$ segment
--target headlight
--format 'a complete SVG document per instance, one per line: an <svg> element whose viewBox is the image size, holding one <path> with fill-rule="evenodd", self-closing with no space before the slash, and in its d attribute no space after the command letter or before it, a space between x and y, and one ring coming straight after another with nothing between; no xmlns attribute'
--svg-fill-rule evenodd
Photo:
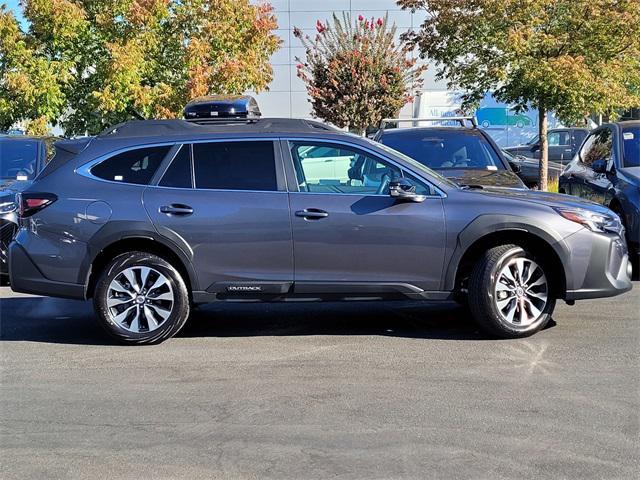
<svg viewBox="0 0 640 480"><path fill-rule="evenodd" d="M0 205L0 214L5 214L10 213L16 211L18 205L14 202L1 202Z"/></svg>
<svg viewBox="0 0 640 480"><path fill-rule="evenodd" d="M581 224L592 231L601 233L608 232L615 233L622 237L624 233L624 228L619 217L615 213L607 214L602 214L583 209L575 208L566 208L558 207L554 208L560 215L569 220Z"/></svg>

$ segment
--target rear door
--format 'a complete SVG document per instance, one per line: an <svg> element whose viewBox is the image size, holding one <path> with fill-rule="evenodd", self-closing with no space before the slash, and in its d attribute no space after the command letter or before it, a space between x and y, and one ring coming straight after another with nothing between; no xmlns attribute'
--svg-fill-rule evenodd
<svg viewBox="0 0 640 480"><path fill-rule="evenodd" d="M246 140L242 139L188 144L182 145L155 185L147 188L144 193L144 204L159 233L182 245L192 257L201 290L218 293L247 295L254 294L285 293L293 282L292 242L288 199L283 174L280 150L272 140Z"/></svg>
<svg viewBox="0 0 640 480"><path fill-rule="evenodd" d="M288 173L294 245L295 271L295 291L303 293L367 295L401 293L419 293L424 290L439 290L442 273L445 233L442 197L435 189L386 159L355 146L340 142L323 142L311 140L293 140L282 144L292 168ZM391 178L400 176L408 177L415 185L419 193L427 194L428 198L422 203L396 202L389 194L388 184ZM324 155L322 172L318 171L319 151Z"/></svg>

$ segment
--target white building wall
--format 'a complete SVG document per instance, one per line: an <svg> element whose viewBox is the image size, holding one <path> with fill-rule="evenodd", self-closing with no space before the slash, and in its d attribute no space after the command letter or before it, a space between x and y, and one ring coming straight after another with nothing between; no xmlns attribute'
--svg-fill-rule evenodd
<svg viewBox="0 0 640 480"><path fill-rule="evenodd" d="M263 115L269 117L311 117L310 106L304 83L297 77L296 66L296 57L304 58L305 53L300 41L293 34L293 30L296 26L312 37L317 33L315 27L317 19L324 22L332 17L334 12L340 17L345 12L350 13L354 20L361 14L366 17L378 18L388 14L389 20L397 25L398 36L411 29L418 29L425 17L425 11L413 12L399 8L394 0L270 0L279 22L277 34L282 40L281 49L273 55L272 60L274 77L268 90L257 94L249 92L256 97ZM443 109L451 106L441 105L443 100L454 98L447 91L445 82L435 82L433 69L425 71L421 106L418 113L426 114L431 107L427 105L436 104ZM414 105L409 105L403 109L402 117L411 116Z"/></svg>

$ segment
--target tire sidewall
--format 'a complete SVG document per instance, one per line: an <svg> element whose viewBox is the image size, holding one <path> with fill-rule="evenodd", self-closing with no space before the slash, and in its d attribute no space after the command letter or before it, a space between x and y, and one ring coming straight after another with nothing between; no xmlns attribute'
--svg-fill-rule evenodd
<svg viewBox="0 0 640 480"><path fill-rule="evenodd" d="M189 314L189 296L185 283L178 271L170 264L161 258L154 255L140 252L133 252L118 256L107 266L97 282L94 294L94 305L100 324L110 335L123 342L137 344L149 344L158 343L176 334L179 329L184 325ZM125 269L136 266L143 266L150 267L160 272L168 279L174 294L174 305L170 315L157 329L147 333L139 333L131 332L121 327L111 319L107 302L108 288L113 279Z"/></svg>

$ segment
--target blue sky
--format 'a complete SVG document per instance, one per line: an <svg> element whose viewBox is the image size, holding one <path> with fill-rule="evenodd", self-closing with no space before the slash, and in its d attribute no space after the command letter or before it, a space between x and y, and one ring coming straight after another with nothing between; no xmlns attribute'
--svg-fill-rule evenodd
<svg viewBox="0 0 640 480"><path fill-rule="evenodd" d="M22 9L19 4L19 0L0 0L0 3L4 3L8 5L9 10L13 11L16 17L23 25L24 27L24 19L21 13Z"/></svg>

